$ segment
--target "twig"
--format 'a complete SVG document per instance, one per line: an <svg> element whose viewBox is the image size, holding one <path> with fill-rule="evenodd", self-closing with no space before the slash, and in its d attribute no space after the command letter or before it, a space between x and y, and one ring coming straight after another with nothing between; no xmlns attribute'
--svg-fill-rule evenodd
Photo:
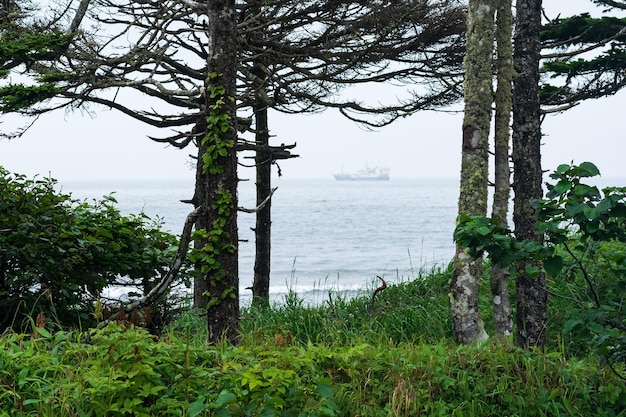
<svg viewBox="0 0 626 417"><path fill-rule="evenodd" d="M378 276L376 277L381 281L381 285L375 289L372 295L372 298L370 310L371 309L375 308L374 307L375 298L377 294L387 288L387 284L385 280L382 277Z"/></svg>

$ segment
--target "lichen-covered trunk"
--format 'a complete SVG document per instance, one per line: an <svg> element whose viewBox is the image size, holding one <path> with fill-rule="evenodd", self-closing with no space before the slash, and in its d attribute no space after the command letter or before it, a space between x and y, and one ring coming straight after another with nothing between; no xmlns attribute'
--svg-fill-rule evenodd
<svg viewBox="0 0 626 417"><path fill-rule="evenodd" d="M239 336L239 292L237 206L237 159L235 144L237 139L235 110L237 50L234 0L207 1L207 47L209 54L207 59L206 100L206 120L200 121L195 130L200 134L194 200L194 205L201 208L196 223L196 239L194 243L197 275L194 285L194 307L206 309L210 343L216 343L224 339L235 344Z"/></svg>
<svg viewBox="0 0 626 417"><path fill-rule="evenodd" d="M257 150L255 159L256 165L256 197L257 205L262 207L256 212L255 235L255 256L253 290L253 303L258 306L269 306L270 267L271 263L271 199L268 199L271 192L271 174L272 156L270 151ZM254 109L256 132L256 144L265 149L269 149L268 105L261 90L256 91ZM260 85L258 89L264 89Z"/></svg>
<svg viewBox="0 0 626 417"><path fill-rule="evenodd" d="M460 184L459 213L485 216L487 209L488 163L488 143L491 115L492 93L492 64L495 8L492 0L470 0L468 11L467 53L465 59L465 105L462 138L462 162ZM473 260L464 249L457 245L452 278L450 286L450 305L454 338L460 343L465 344L488 338L478 308L478 284L481 274L481 259Z"/></svg>
<svg viewBox="0 0 626 417"><path fill-rule="evenodd" d="M511 0L499 0L497 8L496 34L497 58L496 62L497 76L497 88L495 97L494 148L495 157L494 170L494 189L492 211L492 218L504 225L507 223L507 217L510 189L510 169L509 158L510 122L512 106L513 59L512 42L512 31L513 25L512 4ZM510 302L507 281L509 275L507 269L494 264L491 271L490 284L491 289L494 320L494 329L496 337L507 337L512 333L513 327Z"/></svg>
<svg viewBox="0 0 626 417"><path fill-rule="evenodd" d="M516 6L516 25L514 41L514 64L517 75L514 81L513 114L513 123L514 211L513 215L516 239L543 241L542 236L536 235L536 214L531 206L532 200L542 197L542 177L540 145L541 141L541 127L539 93L539 75L541 12L542 0L518 0ZM547 296L545 276L538 267L533 275L526 272L537 266L529 262L518 266L518 276L516 280L516 297L517 301L516 322L516 344L522 347L545 346L546 337L545 330L547 315Z"/></svg>

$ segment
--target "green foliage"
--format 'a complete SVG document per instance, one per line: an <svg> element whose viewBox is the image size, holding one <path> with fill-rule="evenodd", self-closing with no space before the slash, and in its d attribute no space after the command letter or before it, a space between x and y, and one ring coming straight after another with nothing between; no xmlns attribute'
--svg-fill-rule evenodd
<svg viewBox="0 0 626 417"><path fill-rule="evenodd" d="M620 70L626 67L626 52L618 49L612 49L599 56L588 60L584 59L580 59L568 61L557 61L545 62L543 66L544 70L550 72L552 78L566 75L570 77L592 74L598 72L600 68L604 70Z"/></svg>
<svg viewBox="0 0 626 417"><path fill-rule="evenodd" d="M558 181L553 185L548 183L548 192L545 199L534 203L538 211L539 231L544 232L549 240L554 243L565 243L574 231L582 243L589 244L594 242L613 241L626 242L626 187L608 187L601 191L596 187L582 183L581 179L599 175L599 171L595 165L585 162L579 166L571 165L561 165L550 177Z"/></svg>
<svg viewBox="0 0 626 417"><path fill-rule="evenodd" d="M575 93L570 87L564 86L559 87L548 84L541 84L539 93L540 95L541 103L546 105L555 104L561 103L566 101L570 97Z"/></svg>
<svg viewBox="0 0 626 417"><path fill-rule="evenodd" d="M626 317L623 305L624 291L626 287L626 187L607 187L602 190L581 181L599 175L599 170L594 164L586 162L579 165L561 165L551 176L557 183L548 185L548 192L545 199L534 204L539 211L539 230L545 234L549 243L561 251L555 257L561 261L554 268L563 280L561 286L576 307L566 322L564 332L577 347L587 346L610 361L626 362Z"/></svg>
<svg viewBox="0 0 626 417"><path fill-rule="evenodd" d="M0 31L0 79L8 76L10 69L23 65L30 66L33 62L48 60L54 57L54 51L67 44L72 36L57 32L41 33L37 31L10 30ZM60 90L55 83L68 78L67 74L52 73L40 77L34 85L12 84L0 87L0 112L5 113L18 111L55 96Z"/></svg>
<svg viewBox="0 0 626 417"><path fill-rule="evenodd" d="M223 107L227 100L233 101L233 97L226 97L225 87L215 82L220 78L220 74L212 73L209 78L209 84L207 87L207 93L211 102L206 120L207 124L207 132L200 143L207 148L202 157L204 165L204 169L211 174L218 174L223 172L223 168L218 161L227 155L230 149L234 147L234 141L230 139L223 139L224 134L233 128L230 113Z"/></svg>
<svg viewBox="0 0 626 417"><path fill-rule="evenodd" d="M4 87L0 87L0 112L5 113L12 112L29 107L37 103L55 96L60 90L54 83L44 83L39 85L27 86L20 84L12 84Z"/></svg>
<svg viewBox="0 0 626 417"><path fill-rule="evenodd" d="M548 191L545 198L534 202L538 217L537 231L545 236L545 246L532 242L519 242L514 239L510 231L485 218L461 216L455 234L456 241L467 248L471 256L481 256L485 250L491 260L502 265L508 265L528 259L540 260L545 271L553 278L550 283L553 300L558 303L560 295L568 300L558 309L553 309L560 318L565 343L572 346L572 351L583 355L590 348L611 362L626 360L626 317L623 306L626 270L626 187L607 187L601 191L595 186L585 184L583 180L599 175L599 169L592 163L586 162L577 165L562 164L549 176L556 182L547 185Z"/></svg>
<svg viewBox="0 0 626 417"><path fill-rule="evenodd" d="M232 244L228 243L229 234L224 229L226 222L226 217L218 217L213 221L211 230L202 229L194 231L192 235L193 239L200 239L206 243L200 249L194 248L189 255L189 260L200 267L201 273L208 274L210 278L214 283L218 283L224 280L225 276L225 271L222 264L219 259L221 254L226 253L234 253L235 249ZM232 208L232 196L227 192L221 192L215 207L216 211L221 215L228 216ZM234 297L236 293L234 287L227 287L222 294L212 294L209 307L219 304L223 300L229 297Z"/></svg>
<svg viewBox="0 0 626 417"><path fill-rule="evenodd" d="M210 297L208 308L218 305L227 298L236 299L237 290L226 281L226 271L221 261L226 254L234 254L237 248L231 240L231 234L226 231L226 226L231 219L231 214L235 209L235 198L230 190L217 186L216 194L211 206L212 220L210 229L195 230L193 237L197 242L201 242L202 247L194 249L190 255L190 260L195 263L197 268L202 276L210 280L209 287L221 287L221 293L216 294L206 293ZM235 101L232 97L226 96L226 88L218 82L222 74L212 72L207 80L206 91L209 100L206 133L201 142L201 147L205 147L202 156L204 173L211 175L220 175L224 174L223 162L235 144L235 140L228 137L227 133L233 129L229 108L225 108L226 101Z"/></svg>
<svg viewBox="0 0 626 417"><path fill-rule="evenodd" d="M513 416L550 416L623 415L626 411L626 383L594 359L565 358L561 352L530 352L502 343L460 347L452 342L449 321L440 329L439 311L447 310L447 282L450 272L435 271L381 291L373 305L368 295L349 300L333 296L323 306L308 308L294 293L286 298L286 305L247 310L241 343L237 347L224 344L206 345L206 317L190 312L174 323L168 332L158 339L141 329L114 324L85 334L63 332L51 333L35 326L32 335L5 333L0 339L0 414L55 416L270 416L294 417L315 416ZM291 334L307 324L296 321L312 319L307 333ZM419 306L411 313L410 303Z"/></svg>
<svg viewBox="0 0 626 417"><path fill-rule="evenodd" d="M56 180L50 179L27 179L24 175L11 174L0 166L0 307L1 327L20 326L23 317L45 311L48 317L54 316L61 325L90 324L88 313L104 288L119 283L140 285L149 291L155 279L165 272L176 250L177 238L162 230L160 224L150 220L145 214L123 216L115 206L115 200L111 195L91 204L75 200L69 195L55 191Z"/></svg>
<svg viewBox="0 0 626 417"><path fill-rule="evenodd" d="M556 19L543 26L541 32L542 40L558 41L562 42L563 46L570 46L581 43L586 44L591 44L604 41L612 37L622 28L626 25L626 18L619 18L610 16L606 16L599 18L592 18L587 12L583 14L567 18L560 19ZM626 41L626 35L623 35L616 40Z"/></svg>
<svg viewBox="0 0 626 417"><path fill-rule="evenodd" d="M482 216L471 216L461 213L457 219L457 226L454 232L454 240L462 247L467 248L468 254L475 258L481 257L486 253L493 264L503 267L508 267L516 264L516 262L529 259L544 260L552 258L553 248L546 247L535 241L518 241L507 226L503 226L496 220Z"/></svg>
<svg viewBox="0 0 626 417"><path fill-rule="evenodd" d="M17 62L26 64L40 59L44 59L56 49L67 44L72 36L59 32L50 31L52 32L43 33L36 31L15 31L9 30L1 33L0 40L0 67L4 67L10 63L13 65Z"/></svg>
<svg viewBox="0 0 626 417"><path fill-rule="evenodd" d="M304 348L295 347L270 351L253 347L195 346L171 333L167 339L159 341L142 329L120 327L113 323L103 329L91 331L89 344L78 342L80 335L64 332L35 338L10 333L0 338L0 384L5 388L0 393L0 413L24 415L35 414L45 416L161 416L165 415L196 416L335 416L338 410L328 379L318 376L323 375Z"/></svg>
<svg viewBox="0 0 626 417"><path fill-rule="evenodd" d="M159 340L142 329L122 327L112 324L105 328L91 331L88 343L80 342L81 334L62 332L52 334L45 332L32 336L6 333L0 340L0 415L78 416L270 416L293 417L316 416L501 416L551 416L620 415L626 412L626 385L610 371L599 369L594 361L564 360L560 354L523 351L507 345L459 346L450 343L424 344L403 343L392 345L383 340L375 344L357 342L347 346L319 344L275 343L275 338L263 338L237 346L209 345L188 337L194 329L188 328L185 337L172 331Z"/></svg>
<svg viewBox="0 0 626 417"><path fill-rule="evenodd" d="M284 302L269 309L253 306L244 309L243 315L250 320L241 320L244 333L251 336L272 337L277 334L285 334L302 344L319 343L334 346L341 346L361 342L376 344L382 341L386 343L396 343L422 341L426 343L436 343L443 339L452 337L447 293L450 270L434 270L429 273L425 273L408 282L402 282L389 287L377 294L372 304L371 292L350 299L338 292L329 291L327 300L317 305L309 306L292 291L286 296Z"/></svg>
<svg viewBox="0 0 626 417"><path fill-rule="evenodd" d="M580 15L554 20L544 25L541 32L543 47L556 49L555 53L564 52L563 57L554 57L543 62L542 71L561 86L543 84L541 88L541 100L544 105L556 106L593 98L599 98L614 94L623 88L626 65L626 50L624 50L626 17L605 16L593 19L587 12ZM572 50L589 51L576 59L569 54Z"/></svg>

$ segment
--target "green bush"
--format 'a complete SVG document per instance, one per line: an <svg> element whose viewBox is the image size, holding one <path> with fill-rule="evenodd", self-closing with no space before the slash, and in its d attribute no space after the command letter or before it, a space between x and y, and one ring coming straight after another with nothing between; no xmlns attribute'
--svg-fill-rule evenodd
<svg viewBox="0 0 626 417"><path fill-rule="evenodd" d="M88 325L91 320L88 313L104 288L117 284L141 286L143 291L149 290L157 277L165 271L176 249L177 241L176 237L162 230L160 225L143 214L123 216L115 206L116 202L112 195L91 203L75 200L69 195L55 190L56 181L52 179L27 179L24 175L11 174L0 166L0 329L23 326L25 317L37 315L41 310L61 325Z"/></svg>
<svg viewBox="0 0 626 417"><path fill-rule="evenodd" d="M271 350L257 347L195 346L172 334L160 342L141 328L129 328L112 323L106 328L90 331L89 343L82 343L78 334L59 332L54 335L36 328L36 337L8 333L0 339L0 414L54 416L252 416L333 416L337 410L329 384L304 348L294 346Z"/></svg>
<svg viewBox="0 0 626 417"><path fill-rule="evenodd" d="M569 354L585 355L591 352L599 354L611 364L626 362L626 316L624 308L624 299L626 264L626 187L608 187L600 190L595 186L584 183L586 179L599 175L599 169L592 163L586 162L579 165L561 165L549 176L556 182L547 185L548 191L545 198L533 202L538 217L537 231L545 237L545 245L532 241L516 241L510 230L485 217L460 215L454 238L461 246L468 247L471 255L477 257L487 251L490 261L506 267L518 261L533 259L538 262L549 277L550 309L554 319L548 325L550 330L557 332L562 339L563 346ZM542 271L537 268L525 272L538 274Z"/></svg>
<svg viewBox="0 0 626 417"><path fill-rule="evenodd" d="M0 337L0 415L56 417L73 416L270 416L293 417L316 416L477 416L617 416L626 414L626 383L605 367L599 367L596 360L565 359L560 353L529 352L501 343L478 346L457 346L449 342L432 344L356 342L347 346L280 341L273 337L258 338L254 344L246 342L238 346L208 345L191 337L196 329L188 328L187 334L169 333L159 340L143 329L122 327L114 323L105 328L90 331L87 344L84 334L63 332L53 334L36 327L32 336L8 333Z"/></svg>

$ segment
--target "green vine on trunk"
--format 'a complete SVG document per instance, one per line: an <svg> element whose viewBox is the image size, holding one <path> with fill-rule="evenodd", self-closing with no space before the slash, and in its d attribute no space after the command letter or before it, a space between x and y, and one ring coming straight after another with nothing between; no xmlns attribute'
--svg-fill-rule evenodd
<svg viewBox="0 0 626 417"><path fill-rule="evenodd" d="M202 248L193 251L190 257L193 262L200 263L200 272L210 275L210 286L214 288L225 281L225 272L219 256L224 253L233 253L237 250L233 244L229 243L230 235L225 229L226 225L234 207L234 199L232 193L228 190L222 189L217 191L217 198L211 207L215 217L209 230L205 229L197 230L194 234L194 238L202 239L206 242ZM206 134L201 141L201 146L205 146L205 151L202 156L203 166L203 172L212 175L219 175L224 173L224 167L220 162L231 151L235 144L234 139L224 138L225 133L233 129L231 115L225 105L228 101L234 101L234 97L226 96L226 88L215 81L222 75L215 73L211 73L207 82L207 96L212 102L208 107ZM210 300L207 308L217 305L224 299L236 297L233 286L227 286L219 296ZM212 293L208 292L204 295L211 297Z"/></svg>
<svg viewBox="0 0 626 417"><path fill-rule="evenodd" d="M235 144L233 139L224 139L222 135L233 128L230 113L224 107L226 100L234 101L234 97L226 96L226 90L224 86L213 82L222 75L215 73L211 73L209 77L207 88L208 99L215 100L213 104L208 105L207 126L207 133L200 143L207 148L202 157L204 165L204 170L210 174L218 174L223 173L224 169L218 162L220 157L225 157Z"/></svg>

